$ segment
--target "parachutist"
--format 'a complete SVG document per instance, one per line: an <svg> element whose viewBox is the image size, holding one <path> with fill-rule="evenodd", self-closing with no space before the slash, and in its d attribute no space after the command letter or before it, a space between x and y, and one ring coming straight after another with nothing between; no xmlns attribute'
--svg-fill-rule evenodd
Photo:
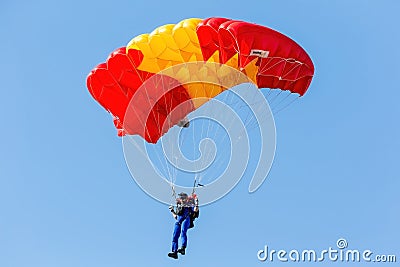
<svg viewBox="0 0 400 267"><path fill-rule="evenodd" d="M194 221L199 215L198 197L194 194L190 196L183 192L177 195L179 196L176 200L176 208L170 205L169 209L173 216L176 221L174 227L172 242L172 252L168 253L168 256L175 259L178 259L178 253L185 255L187 244L187 230L194 227ZM178 249L178 240L180 236L182 241L182 246Z"/></svg>

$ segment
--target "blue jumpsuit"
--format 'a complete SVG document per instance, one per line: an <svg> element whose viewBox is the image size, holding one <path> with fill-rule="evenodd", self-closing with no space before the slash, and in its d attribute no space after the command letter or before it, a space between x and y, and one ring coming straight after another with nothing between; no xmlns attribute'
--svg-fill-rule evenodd
<svg viewBox="0 0 400 267"><path fill-rule="evenodd" d="M175 252L178 250L178 240L181 235L182 243L182 247L187 247L187 230L189 229L190 223L190 216L193 211L193 207L183 207L181 215L177 215L177 220L174 227L172 242L172 251Z"/></svg>

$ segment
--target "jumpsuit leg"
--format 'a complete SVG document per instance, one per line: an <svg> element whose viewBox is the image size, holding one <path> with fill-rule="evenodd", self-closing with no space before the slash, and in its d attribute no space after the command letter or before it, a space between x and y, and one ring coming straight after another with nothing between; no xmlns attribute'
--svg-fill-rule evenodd
<svg viewBox="0 0 400 267"><path fill-rule="evenodd" d="M186 248L187 246L187 232L189 228L190 224L190 216L187 216L183 222L182 223L181 237L182 241L182 247Z"/></svg>
<svg viewBox="0 0 400 267"><path fill-rule="evenodd" d="M172 252L176 252L178 249L178 240L180 236L181 232L181 225L184 218L185 217L179 216L178 217L176 222L175 222L173 234L172 241Z"/></svg>

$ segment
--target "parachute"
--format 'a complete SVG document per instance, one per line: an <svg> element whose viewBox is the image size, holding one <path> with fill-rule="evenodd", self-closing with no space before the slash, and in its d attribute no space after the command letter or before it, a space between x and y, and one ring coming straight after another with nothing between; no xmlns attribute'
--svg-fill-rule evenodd
<svg viewBox="0 0 400 267"><path fill-rule="evenodd" d="M95 100L112 115L119 136L130 135L141 135L148 143L155 143L174 125L188 126L187 115L200 107L209 100L243 81L232 76L231 69L240 71L258 88L278 89L303 96L309 87L314 73L314 66L310 57L301 46L288 37L270 28L247 22L221 18L210 18L204 19L193 18L183 20L179 23L160 26L152 32L134 37L125 47L118 48L110 54L107 60L94 68L87 77L87 88ZM225 86L221 86L222 82L212 82L226 79ZM142 90L138 90L145 85L147 81L152 81ZM205 76L209 82L195 82L204 80ZM164 90L166 83L171 90ZM181 64L182 68L171 68ZM155 75L158 75L157 79L150 79ZM134 111L128 113L129 108ZM209 65L203 63L214 63Z"/></svg>

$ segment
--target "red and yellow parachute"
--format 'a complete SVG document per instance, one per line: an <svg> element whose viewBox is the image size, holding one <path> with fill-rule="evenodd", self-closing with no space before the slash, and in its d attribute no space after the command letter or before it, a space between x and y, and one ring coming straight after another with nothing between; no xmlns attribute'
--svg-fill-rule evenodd
<svg viewBox="0 0 400 267"><path fill-rule="evenodd" d="M209 99L214 97L230 87L216 85L219 83L183 82L190 76L200 75L204 68L194 69L190 67L185 71L168 75L168 68L178 65L193 62L208 62L218 64L219 68L205 70L210 80L228 78L229 69L235 69L246 75L258 88L277 88L302 95L307 91L314 73L314 66L308 54L295 42L286 36L272 29L251 23L223 18L209 18L204 20L191 17L176 24L168 24L159 27L149 34L144 34L134 37L126 47L121 47L110 54L106 62L95 67L87 77L87 86L94 99L113 115L115 125L120 136L127 134L139 134L148 142L155 143L170 128L185 118L187 114L198 108ZM141 86L153 76L164 71L162 82L150 88L136 98L135 106L131 107L135 112L126 117L127 111L131 100ZM164 83L174 84L174 89L164 93L162 87ZM230 86L238 85L236 81L231 81Z"/></svg>

